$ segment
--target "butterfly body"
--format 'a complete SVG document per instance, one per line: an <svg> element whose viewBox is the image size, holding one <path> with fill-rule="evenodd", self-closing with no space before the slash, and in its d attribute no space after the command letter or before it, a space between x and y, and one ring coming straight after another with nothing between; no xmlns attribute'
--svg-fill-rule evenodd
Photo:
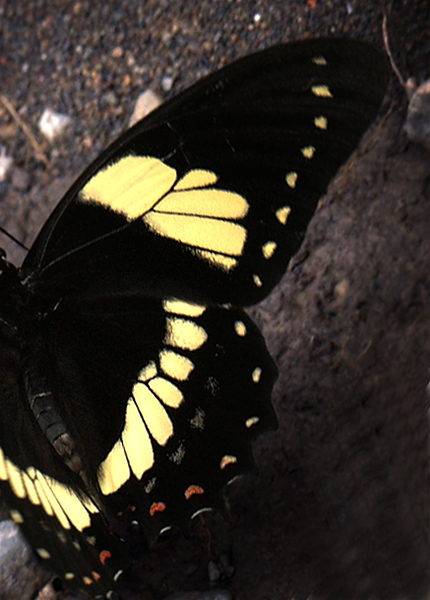
<svg viewBox="0 0 430 600"><path fill-rule="evenodd" d="M5 360L0 367L0 491L29 541L46 564L62 575L69 587L88 590L94 597L109 597L124 548L107 530L119 531L138 521L151 541L171 525L186 528L190 517L211 506L222 508L222 488L236 476L254 470L251 442L260 433L277 425L270 398L277 372L262 336L243 308L264 298L281 278L290 257L299 247L322 192L377 113L386 84L387 62L375 48L349 40L318 40L277 46L242 60L210 76L155 111L114 142L77 180L47 221L19 270L0 259L0 343Z"/></svg>

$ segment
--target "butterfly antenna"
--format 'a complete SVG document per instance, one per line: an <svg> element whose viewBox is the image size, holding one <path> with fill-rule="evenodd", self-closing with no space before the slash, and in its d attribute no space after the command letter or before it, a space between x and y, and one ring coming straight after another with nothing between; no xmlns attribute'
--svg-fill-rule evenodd
<svg viewBox="0 0 430 600"><path fill-rule="evenodd" d="M28 251L28 248L19 240L9 232L1 226L0 227L0 232L7 236L10 239L19 246L25 250Z"/></svg>

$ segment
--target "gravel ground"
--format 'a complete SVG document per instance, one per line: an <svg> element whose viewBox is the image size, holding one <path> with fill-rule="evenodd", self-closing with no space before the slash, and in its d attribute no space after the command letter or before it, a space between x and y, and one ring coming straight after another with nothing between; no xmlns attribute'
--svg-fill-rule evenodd
<svg viewBox="0 0 430 600"><path fill-rule="evenodd" d="M261 438L255 447L260 476L242 479L228 492L233 522L226 525L218 515L194 524L191 540L177 535L137 560L124 598L161 599L176 591L209 588L208 563L221 572L215 583L229 588L237 600L328 598L335 600L428 598L430 561L427 399L424 392L428 379L430 347L429 291L430 253L429 227L430 175L429 152L408 143L402 130L405 105L404 92L392 79L383 118L343 175L336 180L311 226L305 244L277 290L255 312L281 370L274 398L281 428ZM24 1L0 0L0 89L35 135L39 154L4 105L0 102L0 142L15 161L8 180L0 185L1 224L29 245L43 220L79 171L126 127L138 94L150 87L168 99L205 74L249 52L278 42L318 35L357 36L382 45L382 3L376 0L216 0L194 3L182 1ZM429 0L386 2L392 52L404 78L429 78ZM36 123L47 106L72 117L72 124L63 137L51 144L40 136ZM22 253L5 241L10 257L19 262ZM4 591L0 586L0 600L13 600Z"/></svg>

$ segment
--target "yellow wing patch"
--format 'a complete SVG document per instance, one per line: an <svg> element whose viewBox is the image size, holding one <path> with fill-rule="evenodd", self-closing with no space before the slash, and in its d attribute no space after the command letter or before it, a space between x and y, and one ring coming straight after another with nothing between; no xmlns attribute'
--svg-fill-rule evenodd
<svg viewBox="0 0 430 600"><path fill-rule="evenodd" d="M178 314L186 316L193 316L197 317L202 315L207 308L203 305L187 302L173 298L170 298L163 301L163 307L166 312Z"/></svg>
<svg viewBox="0 0 430 600"><path fill-rule="evenodd" d="M211 171L199 169L192 169L175 184L174 189L178 191L183 190L187 190L193 188L197 188L204 187L215 184L218 179L215 173Z"/></svg>
<svg viewBox="0 0 430 600"><path fill-rule="evenodd" d="M159 354L160 365L163 372L173 378L182 381L187 380L194 367L194 365L191 360L171 350L164 349Z"/></svg>
<svg viewBox="0 0 430 600"><path fill-rule="evenodd" d="M166 325L166 335L164 341L168 345L179 348L189 350L195 350L202 346L207 341L207 333L202 327L190 320L177 317L168 317Z"/></svg>
<svg viewBox="0 0 430 600"><path fill-rule="evenodd" d="M179 214L163 213L154 210L143 217L144 222L148 225L150 229L163 236L180 242L186 245L205 250L222 253L232 256L241 256L246 239L246 229L242 226L220 218L208 218L199 216Z"/></svg>
<svg viewBox="0 0 430 600"><path fill-rule="evenodd" d="M116 492L133 474L138 480L154 465L154 455L153 442L164 447L174 434L174 426L169 414L169 410L179 408L185 400L182 392L176 383L187 380L195 366L191 359L182 355L181 350L197 350L207 341L207 334L203 327L194 322L191 318L200 316L207 310L205 306L189 303L174 298L170 298L163 301L163 307L166 313L166 332L164 343L171 347L159 350L158 363L150 361L139 373L126 407L125 425L120 437L100 466L98 476L101 491L106 495ZM185 453L184 448L176 455L171 459L179 465L178 456Z"/></svg>
<svg viewBox="0 0 430 600"><path fill-rule="evenodd" d="M152 209L155 204L170 190L176 179L176 171L159 160L151 157L134 156L130 155L121 159L117 162L107 166L96 174L83 188L80 193L80 201L101 205L123 215L130 221L136 219Z"/></svg>
<svg viewBox="0 0 430 600"><path fill-rule="evenodd" d="M189 247L194 254L218 268L228 272L237 266L237 258L242 255L247 236L246 227L236 222L247 216L249 205L245 198L234 192L211 187L218 181L217 175L211 171L199 169L192 169L177 181L177 171L154 157L130 155L121 159L98 172L83 188L79 196L79 201L95 204L99 204L120 214L130 221L141 218L151 231L161 236L175 240Z"/></svg>
<svg viewBox="0 0 430 600"><path fill-rule="evenodd" d="M14 494L21 499L27 498L34 505L42 506L46 514L57 519L64 529L70 529L73 525L79 532L91 525L91 514L99 511L89 498L82 498L66 486L32 467L22 470L15 465L4 453L0 447L0 480L8 481Z"/></svg>

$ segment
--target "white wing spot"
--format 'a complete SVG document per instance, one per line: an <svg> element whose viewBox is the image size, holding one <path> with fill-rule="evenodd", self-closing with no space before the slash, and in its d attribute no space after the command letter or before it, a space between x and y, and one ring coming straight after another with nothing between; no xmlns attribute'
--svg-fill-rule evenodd
<svg viewBox="0 0 430 600"><path fill-rule="evenodd" d="M18 525L22 524L24 521L24 519L22 515L18 510L13 509L9 511L10 516L13 522Z"/></svg>
<svg viewBox="0 0 430 600"><path fill-rule="evenodd" d="M49 560L51 557L50 553L45 549L43 548L38 548L36 551L40 558L44 560Z"/></svg>
<svg viewBox="0 0 430 600"><path fill-rule="evenodd" d="M258 287L262 287L262 282L260 278L257 274L253 274L253 278L254 284Z"/></svg>
<svg viewBox="0 0 430 600"><path fill-rule="evenodd" d="M237 457L233 455L226 455L224 456L223 456L220 462L220 468L221 470L225 469L228 465L235 464L237 463Z"/></svg>
<svg viewBox="0 0 430 600"><path fill-rule="evenodd" d="M253 370L252 375L252 379L254 383L258 383L260 380L262 371L260 367L257 367Z"/></svg>
<svg viewBox="0 0 430 600"><path fill-rule="evenodd" d="M328 64L327 61L324 56L320 55L322 56L316 56L312 58L312 62L317 65L321 66L325 66Z"/></svg>
<svg viewBox="0 0 430 600"><path fill-rule="evenodd" d="M255 416L248 418L245 422L246 427L249 429L260 421L260 418L256 416Z"/></svg>

